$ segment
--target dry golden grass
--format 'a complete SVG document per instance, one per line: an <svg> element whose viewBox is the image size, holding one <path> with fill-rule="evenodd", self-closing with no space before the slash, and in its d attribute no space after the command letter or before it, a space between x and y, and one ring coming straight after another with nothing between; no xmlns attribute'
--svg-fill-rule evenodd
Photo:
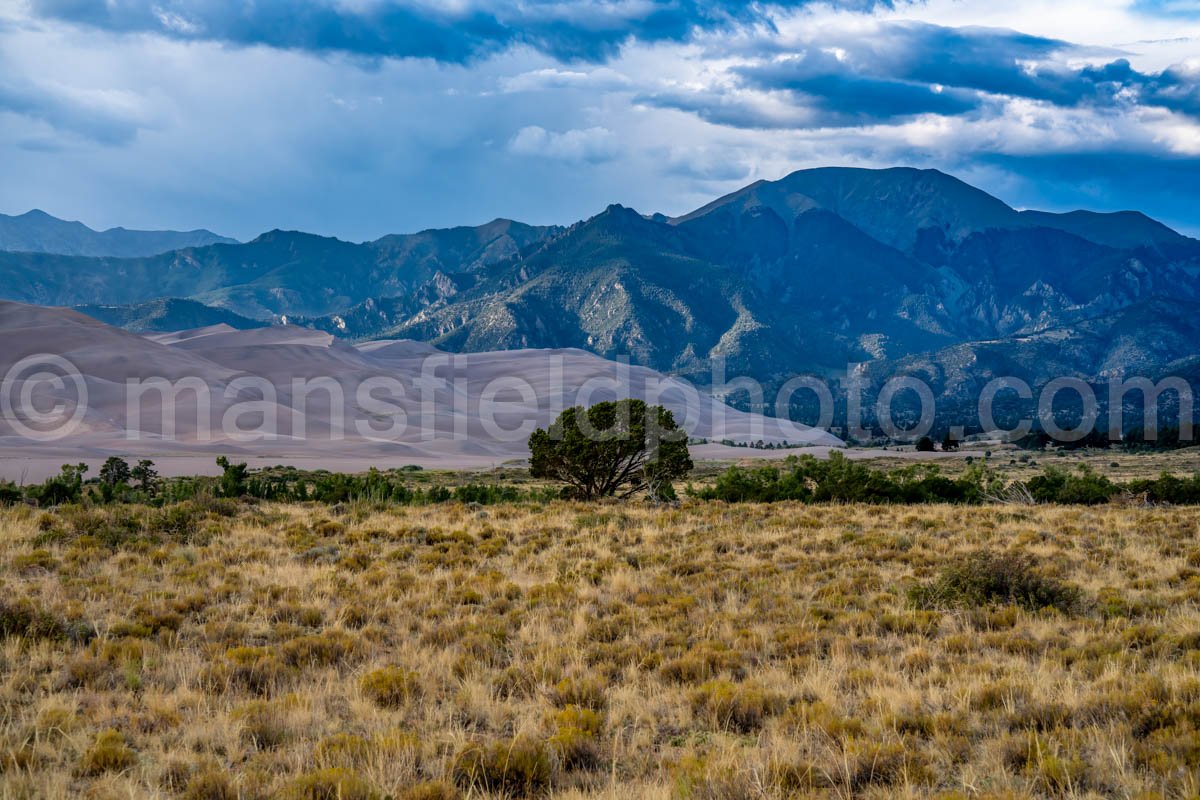
<svg viewBox="0 0 1200 800"><path fill-rule="evenodd" d="M111 797L473 798L546 794L559 798L1008 797L1196 797L1200 784L1200 509L730 506L692 503L676 509L559 503L550 506L338 508L269 505L218 507L149 536L117 511L0 511L0 607L13 630L0 649L0 796L4 798ZM1004 607L935 611L910 606L907 589L978 549L1031 553L1049 574L1080 586L1089 603L1071 614Z"/></svg>

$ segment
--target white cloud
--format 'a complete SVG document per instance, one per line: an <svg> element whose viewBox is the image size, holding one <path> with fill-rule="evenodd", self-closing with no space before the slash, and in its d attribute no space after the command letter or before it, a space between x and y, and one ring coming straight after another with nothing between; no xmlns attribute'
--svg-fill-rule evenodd
<svg viewBox="0 0 1200 800"><path fill-rule="evenodd" d="M509 151L519 155L548 158L571 162L601 163L615 158L619 151L612 131L602 127L594 127L586 129L574 129L561 132L548 131L542 127L534 125L521 128L509 143Z"/></svg>
<svg viewBox="0 0 1200 800"><path fill-rule="evenodd" d="M610 68L604 67L585 71L551 68L539 69L500 79L500 87L507 92L517 92L551 90L568 88L575 89L587 89L593 91L607 91L623 89L633 84L631 79Z"/></svg>

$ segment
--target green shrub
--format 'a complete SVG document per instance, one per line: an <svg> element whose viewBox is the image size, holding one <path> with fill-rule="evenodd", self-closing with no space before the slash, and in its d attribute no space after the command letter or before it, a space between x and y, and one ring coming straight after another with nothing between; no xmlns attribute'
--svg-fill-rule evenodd
<svg viewBox="0 0 1200 800"><path fill-rule="evenodd" d="M333 666L338 665L360 654L361 648L358 641L348 634L336 630L313 635L303 636L288 641L280 649L281 658L285 664L299 668Z"/></svg>
<svg viewBox="0 0 1200 800"><path fill-rule="evenodd" d="M556 706L563 707L574 706L599 711L603 710L607 705L607 695L605 683L595 678L587 677L562 679L554 688L551 693L550 699Z"/></svg>
<svg viewBox="0 0 1200 800"><path fill-rule="evenodd" d="M38 641L68 641L78 644L85 644L91 641L96 635L95 629L86 621L62 619L38 608L27 599L9 601L0 599L0 638L15 637Z"/></svg>
<svg viewBox="0 0 1200 800"><path fill-rule="evenodd" d="M1044 473L1029 480L1026 484L1030 494L1036 502L1044 503L1094 505L1106 503L1121 491L1121 487L1104 476L1097 474L1086 465L1082 465L1077 475L1054 467L1047 468Z"/></svg>
<svg viewBox="0 0 1200 800"><path fill-rule="evenodd" d="M274 652L267 648L242 646L227 650L223 660L211 664L201 673L200 680L204 689L210 692L221 693L231 690L248 692L254 694L268 696L289 683L297 674L294 668L282 662Z"/></svg>
<svg viewBox="0 0 1200 800"><path fill-rule="evenodd" d="M554 751L563 767L569 770L587 770L595 768L600 762L599 738L604 726L604 716L595 711L574 706L568 706L555 714L553 720L556 730L548 741L549 748Z"/></svg>
<svg viewBox="0 0 1200 800"><path fill-rule="evenodd" d="M1031 556L1019 553L994 554L986 551L978 551L960 558L956 563L948 567L932 582L912 587L909 592L909 600L918 608L976 608L996 604L1012 604L1030 611L1053 608L1066 613L1080 611L1084 597L1078 587L1042 574Z"/></svg>
<svg viewBox="0 0 1200 800"><path fill-rule="evenodd" d="M319 770L305 774L288 782L278 794L279 800L377 800L380 796L368 783L354 772L344 768L331 768Z"/></svg>
<svg viewBox="0 0 1200 800"><path fill-rule="evenodd" d="M772 502L788 500L808 502L919 503L977 503L982 501L989 475L982 467L973 467L955 480L942 476L936 466L921 464L888 472L852 461L835 452L824 462L809 455L787 457L782 468L766 467L750 470L733 466L720 476L713 487L699 492L700 498L736 502Z"/></svg>
<svg viewBox="0 0 1200 800"><path fill-rule="evenodd" d="M238 796L237 792L224 772L209 769L196 774L189 779L185 790L182 796L184 800L235 800Z"/></svg>
<svg viewBox="0 0 1200 800"><path fill-rule="evenodd" d="M40 507L45 508L68 504L77 503L81 500L83 492L83 476L88 470L86 463L76 465L63 465L60 475L51 478L38 486L29 487L25 494Z"/></svg>
<svg viewBox="0 0 1200 800"><path fill-rule="evenodd" d="M0 481L0 507L15 505L21 502L24 498L24 494L20 488L13 483L8 481Z"/></svg>
<svg viewBox="0 0 1200 800"><path fill-rule="evenodd" d="M319 765L350 767L363 763L371 753L371 744L362 736L346 733L338 733L321 740L314 751L314 759Z"/></svg>
<svg viewBox="0 0 1200 800"><path fill-rule="evenodd" d="M400 792L397 800L461 800L462 794L454 787L439 781L431 781L413 785Z"/></svg>
<svg viewBox="0 0 1200 800"><path fill-rule="evenodd" d="M240 737L243 742L257 750L268 750L277 748L287 742L291 735L283 715L277 707L265 701L253 701L238 709L232 714L232 718L240 724Z"/></svg>
<svg viewBox="0 0 1200 800"><path fill-rule="evenodd" d="M767 717L783 712L786 705L782 697L753 684L736 684L729 681L719 680L707 682L692 692L690 696L693 712L702 718L713 730L727 730L743 733L750 733L759 729Z"/></svg>
<svg viewBox="0 0 1200 800"><path fill-rule="evenodd" d="M95 741L82 757L79 770L82 775L94 776L109 772L121 772L131 768L137 763L137 755L127 744L125 738L120 732L110 729L99 734Z"/></svg>
<svg viewBox="0 0 1200 800"><path fill-rule="evenodd" d="M421 692L419 675L415 672L397 667L386 667L364 675L360 681L360 688L364 695L381 707L391 709L402 708Z"/></svg>
<svg viewBox="0 0 1200 800"><path fill-rule="evenodd" d="M1183 505L1200 504L1200 472L1187 480L1165 473L1157 479L1117 483L1083 465L1076 474L1053 466L1027 481L1005 485L985 465L973 464L958 478L943 477L936 465L922 464L886 471L850 460L835 452L824 462L809 455L788 457L781 468L773 466L751 469L732 467L719 476L714 486L691 493L700 498L728 502L775 502L780 501L897 504L945 503L978 504L992 497L1025 492L1036 502L1070 505L1094 505L1106 503L1121 494L1146 497L1147 502Z"/></svg>
<svg viewBox="0 0 1200 800"><path fill-rule="evenodd" d="M551 759L546 745L530 737L522 736L509 740L500 740L484 743L475 742L467 744L455 756L452 772L455 783L469 794L480 792L512 798L523 798L542 794L549 788L552 775Z"/></svg>
<svg viewBox="0 0 1200 800"><path fill-rule="evenodd" d="M1127 485L1126 490L1133 495L1145 495L1147 500L1152 503L1179 505L1200 505L1200 473L1196 473L1190 479L1179 478L1164 472L1158 479L1134 481Z"/></svg>

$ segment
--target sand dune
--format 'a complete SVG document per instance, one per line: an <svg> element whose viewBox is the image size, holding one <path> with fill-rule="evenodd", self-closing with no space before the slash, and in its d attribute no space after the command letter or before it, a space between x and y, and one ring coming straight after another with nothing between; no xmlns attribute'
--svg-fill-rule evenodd
<svg viewBox="0 0 1200 800"><path fill-rule="evenodd" d="M223 326L143 337L110 327L71 311L0 302L0 370L9 402L0 421L0 454L53 460L74 453L98 458L108 453L178 457L226 452L257 459L358 460L454 466L485 466L524 457L529 431L547 425L562 408L622 397L638 397L667 406L693 437L837 447L842 443L828 433L734 410L684 383L648 369L619 364L580 350L530 350L454 355L417 342L389 341L352 345L324 333L284 327L239 331ZM58 382L29 379L38 373L64 377ZM75 415L80 386L87 404Z"/></svg>

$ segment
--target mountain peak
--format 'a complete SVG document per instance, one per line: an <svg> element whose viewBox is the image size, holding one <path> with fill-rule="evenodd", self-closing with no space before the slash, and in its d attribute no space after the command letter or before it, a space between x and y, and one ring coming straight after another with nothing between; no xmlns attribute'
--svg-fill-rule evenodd
<svg viewBox="0 0 1200 800"><path fill-rule="evenodd" d="M649 217L644 216L635 210L620 204L613 203L607 206L605 210L590 219L585 221L584 225L592 227L598 226L604 228L611 228L615 230L625 230L635 225L648 225L654 221Z"/></svg>
<svg viewBox="0 0 1200 800"><path fill-rule="evenodd" d="M301 242L318 243L342 243L335 237L326 236L295 230L287 230L276 228L261 234L249 243L254 244L289 243Z"/></svg>
<svg viewBox="0 0 1200 800"><path fill-rule="evenodd" d="M759 181L674 221L678 224L709 214L723 212L741 213L756 208L770 209L789 225L798 215L814 208L821 208L835 213L882 242L905 252L912 250L922 229L935 227L951 240L959 240L976 231L1017 224L1017 212L1002 201L958 179L937 170L899 167L878 170L848 167L823 167L795 171L776 181Z"/></svg>

